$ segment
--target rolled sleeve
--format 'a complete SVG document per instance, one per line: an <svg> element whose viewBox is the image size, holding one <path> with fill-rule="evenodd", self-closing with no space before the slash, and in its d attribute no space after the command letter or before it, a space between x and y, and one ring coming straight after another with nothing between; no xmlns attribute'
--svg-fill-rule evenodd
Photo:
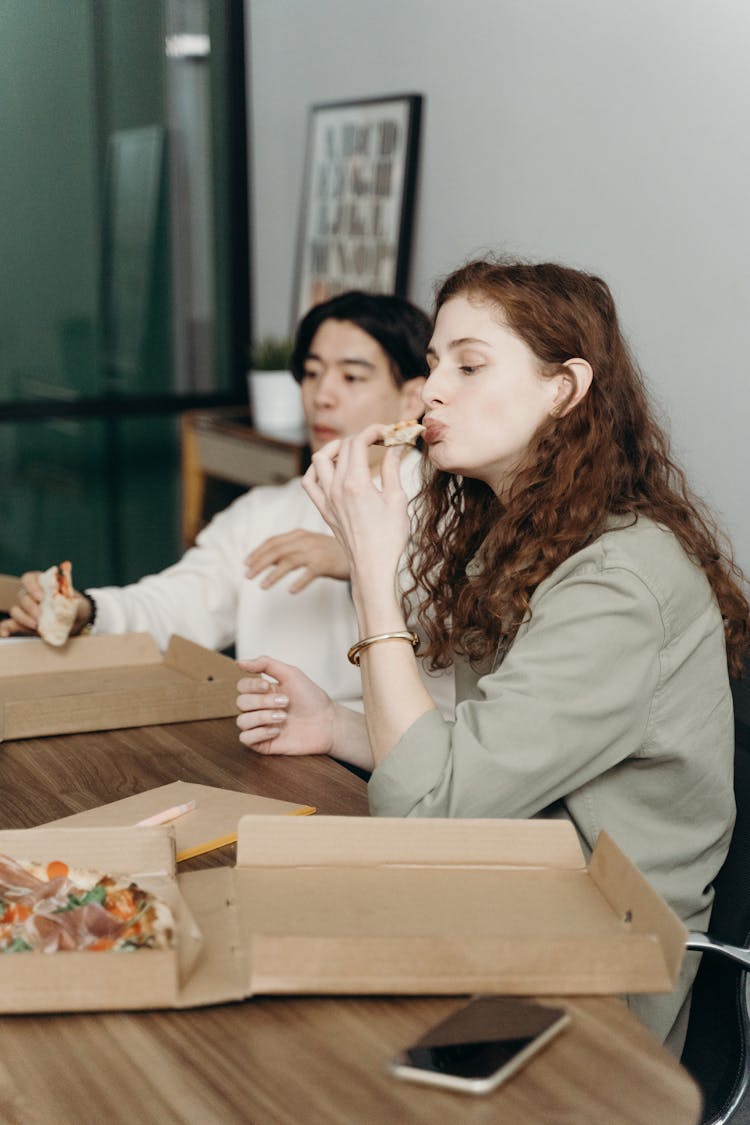
<svg viewBox="0 0 750 1125"><path fill-rule="evenodd" d="M501 665L476 681L473 696L457 705L455 723L445 722L436 711L420 717L404 734L385 761L373 773L369 786L370 811L379 816L532 817L631 755L640 753L646 739L652 700L659 682L664 630L658 603L641 577L627 569L588 563L559 572L538 588L532 600L532 617L522 627Z"/></svg>

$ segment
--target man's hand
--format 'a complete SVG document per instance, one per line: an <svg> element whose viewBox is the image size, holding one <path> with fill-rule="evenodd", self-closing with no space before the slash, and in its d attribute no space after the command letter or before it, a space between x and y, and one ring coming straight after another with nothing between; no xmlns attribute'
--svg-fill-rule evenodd
<svg viewBox="0 0 750 1125"><path fill-rule="evenodd" d="M299 593L318 577L324 576L346 581L349 577L349 568L344 550L333 536L299 529L271 537L248 555L245 561L247 578L253 578L267 570L260 583L261 589L269 589L292 570L301 570L301 574L290 584L288 593Z"/></svg>
<svg viewBox="0 0 750 1125"><path fill-rule="evenodd" d="M9 609L10 617L0 621L0 637L9 637L15 635L37 635L40 610L43 594L39 571L25 572L21 577L16 604ZM78 601L76 618L71 631L71 636L80 633L90 619L90 606L88 600L75 590L72 592Z"/></svg>

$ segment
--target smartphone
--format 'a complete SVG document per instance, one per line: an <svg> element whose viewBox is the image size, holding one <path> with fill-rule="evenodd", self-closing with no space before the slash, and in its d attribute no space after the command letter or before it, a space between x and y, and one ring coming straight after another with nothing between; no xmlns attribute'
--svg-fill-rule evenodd
<svg viewBox="0 0 750 1125"><path fill-rule="evenodd" d="M566 1009L547 1006L532 1000L495 996L479 996L455 1012L389 1061L388 1068L396 1077L475 1094L483 1094L493 1090L515 1073L554 1038L571 1021Z"/></svg>

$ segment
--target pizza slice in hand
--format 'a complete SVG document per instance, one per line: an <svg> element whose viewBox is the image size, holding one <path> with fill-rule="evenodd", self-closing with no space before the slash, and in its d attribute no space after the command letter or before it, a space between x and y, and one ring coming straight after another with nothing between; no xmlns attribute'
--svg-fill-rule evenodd
<svg viewBox="0 0 750 1125"><path fill-rule="evenodd" d="M384 446L405 445L415 445L420 435L425 432L425 426L416 420L403 420L395 423L388 427L383 436L382 441Z"/></svg>
<svg viewBox="0 0 750 1125"><path fill-rule="evenodd" d="M40 574L40 582L43 592L38 623L38 633L45 642L54 646L62 646L67 641L76 618L78 603L72 584L70 561L65 561L56 566L52 566Z"/></svg>

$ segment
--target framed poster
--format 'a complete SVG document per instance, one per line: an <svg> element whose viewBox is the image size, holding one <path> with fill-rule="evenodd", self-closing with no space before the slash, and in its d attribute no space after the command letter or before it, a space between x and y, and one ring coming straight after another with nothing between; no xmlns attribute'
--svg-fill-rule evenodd
<svg viewBox="0 0 750 1125"><path fill-rule="evenodd" d="M409 94L313 105L310 109L300 217L300 229L292 313L293 327L311 306L350 288L405 295L408 278L412 220L416 179L422 95Z"/></svg>

